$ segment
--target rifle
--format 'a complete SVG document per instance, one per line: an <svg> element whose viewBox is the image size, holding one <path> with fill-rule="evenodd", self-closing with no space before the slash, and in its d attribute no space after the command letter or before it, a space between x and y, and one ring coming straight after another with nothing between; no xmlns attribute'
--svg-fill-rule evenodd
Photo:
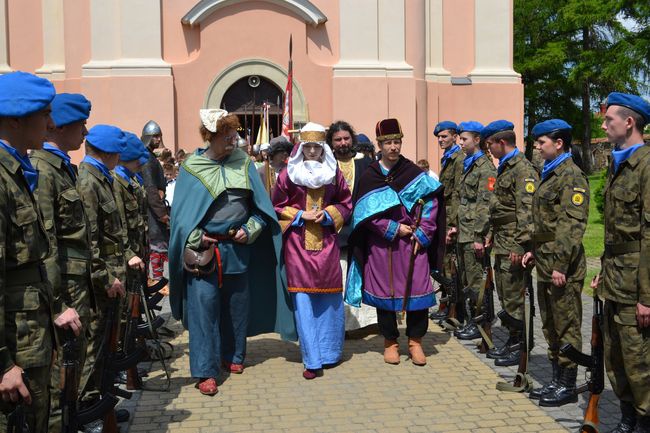
<svg viewBox="0 0 650 433"><path fill-rule="evenodd" d="M19 401L16 403L15 408L7 417L7 433L31 433L32 431L27 420L25 405L23 400L19 395ZM24 370L22 373L22 380L31 395L28 377Z"/></svg>
<svg viewBox="0 0 650 433"><path fill-rule="evenodd" d="M589 401L585 412L584 419L580 432L583 433L597 433L599 421L598 408L599 399L604 387L604 350L602 330L603 316L603 302L595 295L593 301L592 331L591 342L591 355L586 355L568 343L564 345L560 348L560 353L576 363L587 368L588 378L587 382L576 389L576 393L581 393L587 390L590 392Z"/></svg>
<svg viewBox="0 0 650 433"><path fill-rule="evenodd" d="M482 336L482 340L479 346L479 352L484 353L493 348L491 326L494 319L494 303L493 298L494 284L493 273L488 252L486 250L483 260L484 287L479 296L476 307L477 311L477 316L471 319L477 326Z"/></svg>
<svg viewBox="0 0 650 433"><path fill-rule="evenodd" d="M80 369L79 360L79 352L80 348L78 343L72 332L68 330L66 333L66 338L62 348L61 377L60 404L62 412L62 416L61 433L77 433L82 426L96 420L101 418L114 408L118 401L114 395L110 394L103 395L101 399L91 406L83 410L78 410L78 385Z"/></svg>
<svg viewBox="0 0 650 433"><path fill-rule="evenodd" d="M447 294L448 313L447 318L438 322L439 325L444 329L448 331L452 331L463 325L460 320L463 316L459 314L458 305L460 301L459 291L460 283L460 275L457 266L456 245L452 244L452 249L450 250L452 278L445 277L440 271L436 270L430 275L442 286L444 287Z"/></svg>
<svg viewBox="0 0 650 433"><path fill-rule="evenodd" d="M523 337L519 345L521 352L520 360L517 373L512 385L505 382L500 382L496 384L496 389L501 391L522 392L530 392L532 389L532 380L528 372L528 362L529 354L534 345L533 324L533 317L535 316L534 297L534 292L532 280L532 269L525 270L525 286L523 290L524 302L524 320L519 320L513 317L504 310L500 311L497 315L502 322L506 327L520 329L522 332Z"/></svg>
<svg viewBox="0 0 650 433"><path fill-rule="evenodd" d="M125 391L115 386L115 373L122 371L127 370L135 366L143 358L144 352L141 348L136 348L133 353L126 355L122 353L118 352L118 341L120 334L120 321L117 315L120 299L117 297L110 301L106 309L106 327L102 344L102 349L98 355L103 357L103 366L100 393L103 396L110 394L128 399L132 396L131 392ZM104 415L103 433L118 433L117 422L115 416L115 412L111 410Z"/></svg>
<svg viewBox="0 0 650 433"><path fill-rule="evenodd" d="M402 309L400 314L402 319L404 318L408 302L410 298L412 287L412 282L414 270L415 260L418 250L419 244L415 237L415 230L420 226L424 204L424 200L418 198L416 205L417 207L416 214L411 242L411 252L408 269L405 292L402 304Z"/></svg>
<svg viewBox="0 0 650 433"><path fill-rule="evenodd" d="M131 353L135 350L136 344L136 333L134 332L137 327L140 320L140 296L139 289L134 286L141 284L140 279L136 277L127 283L127 321L124 334L123 349L125 354ZM127 390L138 390L142 388L142 381L137 370L137 365L136 365L127 370L127 381L126 379Z"/></svg>

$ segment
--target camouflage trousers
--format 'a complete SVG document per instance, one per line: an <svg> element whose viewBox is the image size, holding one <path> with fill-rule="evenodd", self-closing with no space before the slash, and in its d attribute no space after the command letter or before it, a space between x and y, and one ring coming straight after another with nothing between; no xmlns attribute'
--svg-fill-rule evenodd
<svg viewBox="0 0 650 433"><path fill-rule="evenodd" d="M483 284L483 270L482 259L478 259L475 254L472 241L468 243L459 243L457 249L459 256L460 268L463 285L468 291L473 303L476 303Z"/></svg>
<svg viewBox="0 0 650 433"><path fill-rule="evenodd" d="M567 343L571 343L578 351L582 349L581 325L582 321L582 300L581 293L584 280L568 281L564 287L557 287L547 282L537 282L537 295L543 333L548 345L548 358L552 361L557 360L562 367L574 368L578 365L561 355L558 349Z"/></svg>
<svg viewBox="0 0 650 433"><path fill-rule="evenodd" d="M604 324L603 328L605 365L610 382L615 393L620 400L633 403L638 415L648 417L650 412L650 328L646 327L642 329L637 326L636 311L636 305L621 304L607 300L604 305Z"/></svg>
<svg viewBox="0 0 650 433"><path fill-rule="evenodd" d="M32 402L30 406L25 405L25 416L30 432L37 433L48 433L48 421L50 400L48 384L50 379L51 369L50 364L48 366L29 368L24 369L29 381L30 391ZM8 415L15 409L15 405L11 403L0 401L0 433L6 433L8 430ZM16 426L16 431L22 431Z"/></svg>
<svg viewBox="0 0 650 433"><path fill-rule="evenodd" d="M524 299L525 273L520 264L513 266L508 255L495 255L494 262L494 274L496 291L501 304L501 308L514 318L519 320L523 320L524 310ZM510 335L514 337L519 337L521 333L520 329L510 328Z"/></svg>

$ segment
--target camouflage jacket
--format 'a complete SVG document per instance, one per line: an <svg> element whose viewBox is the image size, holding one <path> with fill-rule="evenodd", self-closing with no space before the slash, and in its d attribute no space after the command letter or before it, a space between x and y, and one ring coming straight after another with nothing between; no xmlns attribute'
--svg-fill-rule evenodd
<svg viewBox="0 0 650 433"><path fill-rule="evenodd" d="M0 149L0 373L4 373L15 365L25 368L50 366L53 347L52 290L47 278L43 263L49 252L49 239L35 201L23 176L19 162L4 149Z"/></svg>
<svg viewBox="0 0 650 433"><path fill-rule="evenodd" d="M489 230L489 203L492 193L491 189L496 177L496 170L490 158L484 155L475 161L473 165L461 176L459 187L459 192L460 204L458 210L458 242L462 243L473 242L479 242L483 243Z"/></svg>
<svg viewBox="0 0 650 433"><path fill-rule="evenodd" d="M146 260L147 248L147 241L146 237L147 229L147 199L145 189L137 181L133 180L128 181L117 174L113 174L116 200L120 214L123 230L124 247L125 245L124 255L126 263L135 256L139 256L142 260Z"/></svg>
<svg viewBox="0 0 650 433"><path fill-rule="evenodd" d="M604 223L605 227L605 252L602 258L602 276L598 294L605 299L625 304L641 303L650 307L650 145L646 144L630 156L620 167L616 174L609 173L604 191L605 201Z"/></svg>
<svg viewBox="0 0 650 433"><path fill-rule="evenodd" d="M542 180L533 198L533 211L534 231L533 238L538 280L542 282L551 282L551 275L554 270L565 274L568 281L579 281L585 278L586 261L582 240L587 224L589 209L589 186L586 177L570 158L557 167L546 179Z"/></svg>
<svg viewBox="0 0 650 433"><path fill-rule="evenodd" d="M451 156L446 166L441 166L441 171L439 177L439 181L444 187L444 199L445 205L447 229L457 226L458 217L459 195L458 188L463 171L463 165L464 153L460 149Z"/></svg>
<svg viewBox="0 0 650 433"><path fill-rule="evenodd" d="M539 177L533 166L525 157L524 153L520 152L504 163L504 167L497 176L490 205L490 222L493 233L493 254L507 255L511 252L521 254L531 250L533 225L531 208L533 195L536 189Z"/></svg>
<svg viewBox="0 0 650 433"><path fill-rule="evenodd" d="M101 294L112 284L115 278L124 283L126 270L124 258L124 241L120 214L113 191L113 186L103 174L92 165L81 162L78 183L78 188L90 226L92 256L91 275L93 287L96 295Z"/></svg>
<svg viewBox="0 0 650 433"><path fill-rule="evenodd" d="M35 193L43 217L44 225L50 236L51 253L45 261L48 278L53 287L55 304L54 309L55 314L59 314L69 307L74 307L81 316L89 317L94 300L90 284L90 235L86 215L76 185L76 180L72 178L61 158L46 150L35 150L30 156L33 166L39 171L39 181ZM73 275L88 278L88 285L82 286L73 283L65 287L61 275ZM77 302L80 300L90 301L87 305Z"/></svg>

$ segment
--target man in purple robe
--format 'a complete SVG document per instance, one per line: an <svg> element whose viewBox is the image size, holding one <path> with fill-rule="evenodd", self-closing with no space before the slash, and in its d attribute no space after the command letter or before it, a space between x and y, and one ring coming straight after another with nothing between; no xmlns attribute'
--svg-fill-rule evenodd
<svg viewBox="0 0 650 433"><path fill-rule="evenodd" d="M426 364L426 357L421 346L421 340L428 328L428 309L436 303L430 276L430 269L440 269L444 250L445 216L441 184L425 173L411 161L401 155L402 133L398 119L386 119L379 122L376 127L377 141L382 155L381 160L372 163L361 177L351 224L353 229L349 241L352 254L346 287L345 299L348 304L359 307L361 303L376 307L380 332L384 337L384 361L391 364L399 364L397 312L407 311L406 319L409 353L413 363L421 366Z"/></svg>

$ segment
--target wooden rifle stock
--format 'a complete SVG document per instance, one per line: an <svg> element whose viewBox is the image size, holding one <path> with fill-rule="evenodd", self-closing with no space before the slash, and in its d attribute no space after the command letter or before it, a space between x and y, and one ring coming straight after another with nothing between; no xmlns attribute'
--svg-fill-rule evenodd
<svg viewBox="0 0 650 433"><path fill-rule="evenodd" d="M598 408L599 399L604 387L604 346L602 332L603 308L603 302L595 295L593 299L592 333L590 342L591 346L591 354L587 355L581 352L569 343L563 345L560 349L560 353L567 357L572 361L587 368L589 375L589 379L585 387L584 385L580 387L583 391L588 389L590 393L589 402L585 412L583 424L580 431L582 433L597 433L599 421Z"/></svg>
<svg viewBox="0 0 650 433"><path fill-rule="evenodd" d="M119 307L119 297L117 297L112 300L108 301L112 304L106 311L107 316L106 320L107 326L110 326L110 333L108 337L108 350L110 354L104 361L103 367L105 371L103 373L103 381L111 381L111 386L114 385L114 374L111 370L109 378L106 371L111 369L105 364L112 358L114 354L118 352L118 342L120 335L120 319L118 315ZM103 433L118 433L119 431L114 410L110 410L104 415L103 422Z"/></svg>

